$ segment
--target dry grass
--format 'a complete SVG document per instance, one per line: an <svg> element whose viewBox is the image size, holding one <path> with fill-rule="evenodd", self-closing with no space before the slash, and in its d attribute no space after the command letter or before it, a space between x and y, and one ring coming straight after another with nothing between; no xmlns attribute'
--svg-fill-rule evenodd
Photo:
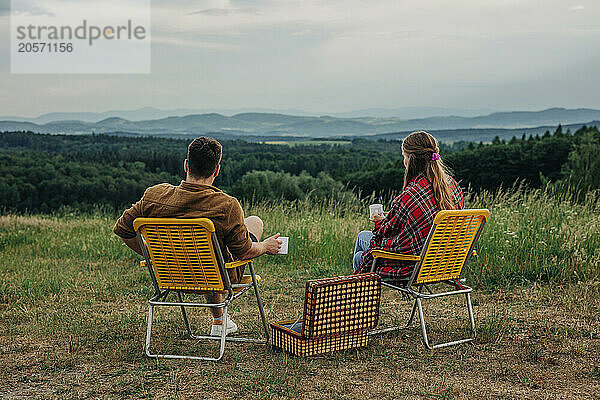
<svg viewBox="0 0 600 400"><path fill-rule="evenodd" d="M104 216L82 217L28 217L0 216L0 398L271 398L502 398L526 399L599 398L600 392L600 283L595 279L561 285L529 283L504 289L477 286L473 301L479 337L475 343L430 352L423 347L416 323L412 329L373 338L367 348L303 360L261 345L228 345L223 362L151 361L143 355L147 300L151 292L147 271L138 268L137 258L110 234L112 219ZM305 209L265 218L268 226L285 221L285 232L298 244L288 257L274 257L258 260L257 268L263 277L262 294L270 321L293 318L301 312L305 280L313 277L349 273L353 236L362 226L354 216L344 216L335 211L323 219ZM464 310L456 317L451 311L462 304L460 299L425 302L432 338L464 334ZM213 350L186 340L178 312L159 310L155 346L190 353ZM245 332L258 333L259 327L251 294L231 308L234 318ZM382 322L402 321L409 313L411 304L385 291ZM208 330L209 316L204 310L193 315L193 323L202 331Z"/></svg>

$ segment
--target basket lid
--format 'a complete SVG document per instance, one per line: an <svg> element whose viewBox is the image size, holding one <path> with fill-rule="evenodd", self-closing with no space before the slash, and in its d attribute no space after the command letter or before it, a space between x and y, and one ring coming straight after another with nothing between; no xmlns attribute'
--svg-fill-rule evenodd
<svg viewBox="0 0 600 400"><path fill-rule="evenodd" d="M381 288L380 277L374 273L368 273L349 276L344 276L311 280L307 281L304 308L304 314L302 332L302 337L313 338L338 335L359 330L369 330L376 326L378 322Z"/></svg>

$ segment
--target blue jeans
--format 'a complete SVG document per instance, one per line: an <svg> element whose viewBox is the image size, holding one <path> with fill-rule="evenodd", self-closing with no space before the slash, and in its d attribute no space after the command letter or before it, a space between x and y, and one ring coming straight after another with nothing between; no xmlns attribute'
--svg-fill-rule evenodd
<svg viewBox="0 0 600 400"><path fill-rule="evenodd" d="M362 257L364 252L368 250L370 242L373 236L372 231L361 231L358 235L356 241L354 252L353 260L353 264L354 272L356 272L360 266L362 262Z"/></svg>

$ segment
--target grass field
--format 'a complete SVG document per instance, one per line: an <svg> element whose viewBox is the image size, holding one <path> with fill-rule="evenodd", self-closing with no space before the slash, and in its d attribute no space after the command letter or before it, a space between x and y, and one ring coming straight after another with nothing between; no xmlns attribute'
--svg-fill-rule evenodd
<svg viewBox="0 0 600 400"><path fill-rule="evenodd" d="M202 398L213 399L236 398L409 398L588 399L600 397L600 204L596 198L580 205L536 192L516 191L512 194L486 195L470 199L469 207L486 206L493 213L478 247L479 258L470 263L466 278L475 289L473 297L478 337L474 343L430 352L423 347L416 324L412 329L373 338L367 348L302 360L257 344L228 345L222 363L146 359L143 350L147 308L146 302L152 291L147 271L139 267L139 258L111 234L114 215L2 215L0 223L0 398ZM294 319L301 312L305 281L310 278L349 274L354 237L358 231L369 227L364 208L357 206L300 203L284 205L246 205L247 212L263 216L267 235L279 231L290 238L290 255L259 258L256 268L262 276L261 291L269 320ZM186 340L178 312L161 310L158 315L155 348L173 348L187 354L215 350ZM457 317L451 310L462 303L457 299L425 302L433 339L464 334L463 309ZM259 333L253 297L249 294L230 309L243 332ZM410 310L410 302L384 291L382 324L403 320ZM205 310L198 311L191 322L201 330L208 330L210 321Z"/></svg>

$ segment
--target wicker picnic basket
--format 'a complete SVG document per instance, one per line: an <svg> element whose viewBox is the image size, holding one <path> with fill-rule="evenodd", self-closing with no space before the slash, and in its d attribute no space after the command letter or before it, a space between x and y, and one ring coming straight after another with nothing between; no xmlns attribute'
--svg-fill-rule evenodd
<svg viewBox="0 0 600 400"><path fill-rule="evenodd" d="M283 321L271 324L271 334L273 346L302 357L366 346L368 341L368 331L376 326L378 321L381 291L380 277L374 273L312 280L307 281L303 317L296 321Z"/></svg>

